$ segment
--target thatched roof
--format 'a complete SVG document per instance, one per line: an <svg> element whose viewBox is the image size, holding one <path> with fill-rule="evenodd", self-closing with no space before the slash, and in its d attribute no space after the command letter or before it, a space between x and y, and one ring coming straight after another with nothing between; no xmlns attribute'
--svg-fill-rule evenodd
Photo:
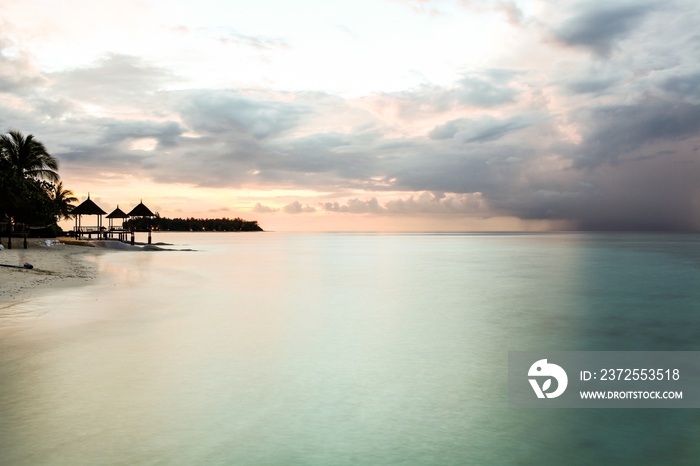
<svg viewBox="0 0 700 466"><path fill-rule="evenodd" d="M138 205L131 210L128 215L131 217L152 217L156 216L142 203L144 202L140 202Z"/></svg>
<svg viewBox="0 0 700 466"><path fill-rule="evenodd" d="M88 199L73 209L71 212L72 215L102 215L107 213L104 211L91 200L88 195Z"/></svg>
<svg viewBox="0 0 700 466"><path fill-rule="evenodd" d="M125 213L117 206L118 207L105 218L111 219L116 218L127 218L130 216L129 215Z"/></svg>

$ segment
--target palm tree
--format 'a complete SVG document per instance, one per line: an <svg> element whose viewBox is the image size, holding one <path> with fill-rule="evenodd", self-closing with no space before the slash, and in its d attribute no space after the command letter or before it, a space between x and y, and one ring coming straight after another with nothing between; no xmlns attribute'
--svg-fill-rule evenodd
<svg viewBox="0 0 700 466"><path fill-rule="evenodd" d="M10 131L7 135L0 135L0 147L1 157L7 165L12 175L18 179L24 179L37 180L44 179L51 182L58 182L59 176L57 172L58 168L58 161L48 153L44 145L40 142L34 139L34 136L30 134L25 137L20 131Z"/></svg>
<svg viewBox="0 0 700 466"><path fill-rule="evenodd" d="M71 211L76 207L71 203L79 201L71 190L64 189L62 182L59 181L54 187L51 193L51 197L56 209L58 219L68 219L72 218Z"/></svg>
<svg viewBox="0 0 700 466"><path fill-rule="evenodd" d="M59 182L58 167L58 161L48 153L44 145L35 139L33 135L24 136L20 131L11 131L7 134L0 135L0 218L8 221L7 229L8 233L8 247L10 247L12 232L17 221L27 224L37 224L46 225L56 221L56 209L49 192L53 190L53 183Z"/></svg>

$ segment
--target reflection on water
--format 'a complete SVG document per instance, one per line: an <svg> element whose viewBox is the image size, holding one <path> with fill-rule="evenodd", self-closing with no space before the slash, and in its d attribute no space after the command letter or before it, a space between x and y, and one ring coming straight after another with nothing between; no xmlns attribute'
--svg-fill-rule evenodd
<svg viewBox="0 0 700 466"><path fill-rule="evenodd" d="M700 416L696 410L513 410L507 408L507 350L700 350L700 238L696 235L560 234L482 235L264 234L162 234L156 239L195 248L197 252L120 252L96 257L103 275L96 283L79 289L68 289L1 311L35 315L22 330L0 328L0 465L137 464L335 465L378 464L697 464L700 453Z"/></svg>

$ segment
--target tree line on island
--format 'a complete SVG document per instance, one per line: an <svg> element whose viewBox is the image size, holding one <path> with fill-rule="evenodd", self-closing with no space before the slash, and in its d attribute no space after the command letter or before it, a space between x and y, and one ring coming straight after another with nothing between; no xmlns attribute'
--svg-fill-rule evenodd
<svg viewBox="0 0 700 466"><path fill-rule="evenodd" d="M25 136L20 131L10 131L6 134L0 135L0 230L11 234L13 227L21 225L22 230L30 226L36 228L38 233L44 236L57 236L64 233L57 222L74 218L72 212L78 200L71 191L65 188L58 173L59 163L57 159L48 153L46 147L31 134ZM151 226L154 230L167 231L263 231L256 221L248 221L240 218L202 219L189 218L185 219L170 219L157 215L151 221ZM129 219L123 223L125 227L146 227L148 219Z"/></svg>
<svg viewBox="0 0 700 466"><path fill-rule="evenodd" d="M165 218L156 213L156 216L150 219L144 218L137 218L128 220L124 222L124 228L127 229L143 230L149 227L149 221L152 229L156 231L172 231L185 232L190 231L194 232L199 231L242 232L255 231L263 231L256 221L249 221L238 218L231 219L227 218L214 219L180 218Z"/></svg>

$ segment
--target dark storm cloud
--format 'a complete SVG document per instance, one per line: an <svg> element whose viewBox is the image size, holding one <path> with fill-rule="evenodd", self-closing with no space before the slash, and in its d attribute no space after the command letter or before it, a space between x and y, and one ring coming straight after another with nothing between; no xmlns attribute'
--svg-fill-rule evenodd
<svg viewBox="0 0 700 466"><path fill-rule="evenodd" d="M661 87L667 91L672 92L682 97L693 97L700 100L700 73L696 72L677 76L670 77L664 81Z"/></svg>
<svg viewBox="0 0 700 466"><path fill-rule="evenodd" d="M695 161L690 160L689 154L679 150L678 154L589 171L576 171L565 174L559 186L550 181L538 189L527 189L517 188L508 196L494 196L490 200L494 209L509 212L518 212L521 218L542 219L574 219L581 230L670 230L683 231L700 229L696 200L699 194L697 181L700 177L700 168L695 155Z"/></svg>
<svg viewBox="0 0 700 466"><path fill-rule="evenodd" d="M594 2L581 5L580 10L555 30L555 38L566 45L587 48L599 56L607 58L618 40L625 39L657 6L648 2L638 2L616 5L603 2L599 3Z"/></svg>
<svg viewBox="0 0 700 466"><path fill-rule="evenodd" d="M650 143L679 141L700 135L700 105L674 101L663 101L653 100L625 106L605 106L584 110L575 118L584 123L586 128L584 142L576 152L574 166L580 168L597 166L603 163L616 163L626 156L634 156L633 152Z"/></svg>

